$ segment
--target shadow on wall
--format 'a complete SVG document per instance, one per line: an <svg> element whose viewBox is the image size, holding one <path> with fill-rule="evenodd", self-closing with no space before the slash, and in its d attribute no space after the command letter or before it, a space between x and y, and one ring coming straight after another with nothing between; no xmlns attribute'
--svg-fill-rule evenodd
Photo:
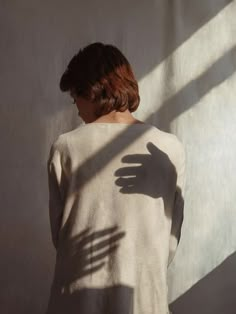
<svg viewBox="0 0 236 314"><path fill-rule="evenodd" d="M230 78L235 72L235 65L233 66L228 60L236 60L236 48L235 46L220 58L207 70L200 76L194 80L190 82L182 89L176 94L168 100L162 104L159 110L147 118L146 122L151 124L155 124L161 129L168 132L170 131L170 123L181 114L196 104L203 97L208 93L215 87L219 85L226 80Z"/></svg>
<svg viewBox="0 0 236 314"><path fill-rule="evenodd" d="M65 39L67 47L71 47L70 41L74 42L73 34L73 30L77 28L77 32L82 32L86 29L87 39L90 42L95 40L95 38L116 43L127 55L136 70L136 74L139 80L149 73L178 47L229 4L233 0L215 0L213 5L205 1L192 1L186 0L167 2L164 0L159 1L149 0L144 2L132 0L128 2L124 0L117 2L110 2L106 0L98 1L87 0L85 5L80 5L80 12L84 12L79 16L81 23L84 27L80 31L77 26L78 11L70 9L77 6L77 1L70 0L70 5L60 2L62 10L57 13L57 19L61 19L57 26L57 34L66 34ZM54 6L48 5L48 16L55 17ZM93 18L94 25L86 18L91 15L91 7L96 14ZM67 24L67 16L70 16L70 25ZM77 47L81 43L76 43ZM125 28L125 32L121 31ZM195 13L190 15L191 12Z"/></svg>
<svg viewBox="0 0 236 314"><path fill-rule="evenodd" d="M231 254L225 261L196 284L189 290L170 305L170 309L172 310L174 314L188 313L195 314L235 314L236 310L236 300L235 296L236 286L235 278L236 260L236 253Z"/></svg>
<svg viewBox="0 0 236 314"><path fill-rule="evenodd" d="M186 0L177 1L158 1L150 0L145 2L132 0L128 2L124 0L113 2L105 0L97 1L90 0L80 4L78 9L78 2L74 0L68 2L58 1L53 1L46 3L39 2L32 4L31 0L25 0L18 3L17 1L5 2L1 9L0 16L2 25L6 24L6 30L2 37L2 43L1 66L2 72L6 76L2 83L2 99L5 104L5 98L12 100L12 89L18 94L17 103L32 103L30 96L34 95L33 102L38 101L41 108L45 102L44 113L49 115L60 110L58 97L59 93L57 82L67 63L66 58L70 59L79 48L98 40L115 44L123 51L130 61L139 80L148 74L205 24L213 18L233 0L214 0L214 6L211 2L203 1L199 2Z"/></svg>

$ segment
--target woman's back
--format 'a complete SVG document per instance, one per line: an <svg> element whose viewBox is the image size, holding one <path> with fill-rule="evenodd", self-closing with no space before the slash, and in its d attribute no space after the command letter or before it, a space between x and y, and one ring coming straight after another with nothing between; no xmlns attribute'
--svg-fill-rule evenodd
<svg viewBox="0 0 236 314"><path fill-rule="evenodd" d="M48 313L112 314L158 314L168 314L166 275L167 265L177 245L171 246L172 237L179 238L182 219L181 202L176 203L176 192L181 188L182 180L181 175L183 160L183 147L174 135L163 132L152 126L144 124L100 123L92 123L81 126L73 131L60 136L52 147L49 161L50 217L53 242L57 249L57 255L55 271L48 311ZM173 219L174 211L180 216Z"/></svg>

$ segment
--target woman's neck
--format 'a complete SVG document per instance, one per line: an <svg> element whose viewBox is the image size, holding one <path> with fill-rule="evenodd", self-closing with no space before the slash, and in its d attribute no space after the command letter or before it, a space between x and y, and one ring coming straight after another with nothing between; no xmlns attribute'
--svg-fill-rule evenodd
<svg viewBox="0 0 236 314"><path fill-rule="evenodd" d="M123 112L115 111L115 110L113 111L100 117L93 122L91 123L125 123L129 124L138 123L143 123L143 122L136 119L133 116L130 112L131 111L127 110Z"/></svg>

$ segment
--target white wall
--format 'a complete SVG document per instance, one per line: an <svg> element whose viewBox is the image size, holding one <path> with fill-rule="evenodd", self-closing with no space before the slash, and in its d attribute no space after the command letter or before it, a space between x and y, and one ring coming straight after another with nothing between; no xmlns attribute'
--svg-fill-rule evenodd
<svg viewBox="0 0 236 314"><path fill-rule="evenodd" d="M110 1L106 0L62 1L2 0L0 14L1 34L0 48L1 128L1 202L2 206L0 223L1 267L0 309L2 313L42 313L46 307L53 272L55 253L51 244L47 204L48 196L47 185L46 162L51 142L60 134L73 128L80 122L68 96L59 91L58 84L60 77L72 55L80 48L94 41L100 41L117 45L130 60L140 84L141 104L136 116L161 128L177 134L187 149L187 174L185 218L180 246L169 273L170 298L176 313L188 314L195 299L194 309L205 304L201 312L219 314L230 313L234 291L229 288L235 287L236 277L232 267L235 263L235 258L230 258L231 264L225 262L223 269L227 276L221 274L216 281L207 280L207 291L213 291L214 307L208 298L204 300L202 291L206 291L206 284L201 288L204 277L214 269L236 250L235 171L236 135L236 111L235 104L236 26L235 21L236 1L210 0L206 1L180 0L173 1L159 0L138 1L130 0ZM222 307L229 310L222 312Z"/></svg>

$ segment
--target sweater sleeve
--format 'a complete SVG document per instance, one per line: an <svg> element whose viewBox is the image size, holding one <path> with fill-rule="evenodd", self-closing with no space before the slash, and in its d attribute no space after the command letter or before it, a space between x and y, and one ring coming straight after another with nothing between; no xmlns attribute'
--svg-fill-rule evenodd
<svg viewBox="0 0 236 314"><path fill-rule="evenodd" d="M185 153L182 143L180 147L181 147L179 155L178 162L176 169L177 175L177 181L175 194L173 210L172 219L171 231L169 247L169 258L168 263L169 265L172 261L175 255L177 247L179 243L181 235L181 231L184 215L184 201L185 179Z"/></svg>
<svg viewBox="0 0 236 314"><path fill-rule="evenodd" d="M59 146L57 140L51 147L47 164L48 176L49 198L49 214L51 233L52 241L55 248L57 249L58 235L60 229L64 205L62 191L62 187L63 181L62 183L63 174L61 160L61 154L59 150Z"/></svg>

